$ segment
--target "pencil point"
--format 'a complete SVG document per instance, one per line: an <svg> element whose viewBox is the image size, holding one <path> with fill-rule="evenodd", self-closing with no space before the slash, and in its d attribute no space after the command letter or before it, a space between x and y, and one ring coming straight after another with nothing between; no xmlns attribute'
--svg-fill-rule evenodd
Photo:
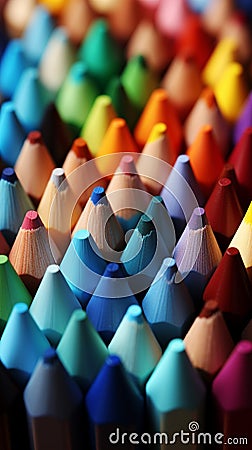
<svg viewBox="0 0 252 450"><path fill-rule="evenodd" d="M161 122L154 125L148 138L147 143L150 143L155 141L166 134L167 130L167 126L165 123Z"/></svg>
<svg viewBox="0 0 252 450"><path fill-rule="evenodd" d="M9 183L13 184L17 181L17 177L15 172L13 168L9 167L3 169L2 174L2 179L9 182Z"/></svg>
<svg viewBox="0 0 252 450"><path fill-rule="evenodd" d="M31 210L26 213L24 220L22 224L22 229L27 230L33 230L37 229L43 225L39 216L37 212L32 210Z"/></svg>
<svg viewBox="0 0 252 450"><path fill-rule="evenodd" d="M89 161L92 157L88 148L87 142L81 137L78 138L76 138L73 142L72 149L77 157L78 158L85 158Z"/></svg>
<svg viewBox="0 0 252 450"><path fill-rule="evenodd" d="M173 278L175 274L176 274L178 269L177 268L176 261L172 258L166 258L163 263L165 265L166 271L166 273L165 271L167 281L173 281Z"/></svg>
<svg viewBox="0 0 252 450"><path fill-rule="evenodd" d="M119 357L119 356L113 354L108 356L106 362L108 366L113 367L119 367L121 365L121 361Z"/></svg>
<svg viewBox="0 0 252 450"><path fill-rule="evenodd" d="M152 221L147 215L143 215L140 220L137 226L138 231L140 232L142 236L146 236L152 232L153 231L155 231L155 229L154 225Z"/></svg>
<svg viewBox="0 0 252 450"><path fill-rule="evenodd" d="M52 348L48 348L45 352L43 356L43 360L45 364L53 364L58 358L56 351Z"/></svg>
<svg viewBox="0 0 252 450"><path fill-rule="evenodd" d="M207 217L206 219L205 209L201 207L196 207L194 210L189 222L188 225L191 230L196 230L202 228L208 224Z"/></svg>
<svg viewBox="0 0 252 450"><path fill-rule="evenodd" d="M246 213L244 217L244 222L250 225L252 225L252 203L251 201L249 208L248 208Z"/></svg>
<svg viewBox="0 0 252 450"><path fill-rule="evenodd" d="M207 301L199 315L199 317L203 318L208 318L212 316L214 314L219 310L218 306L218 302L214 300L211 300Z"/></svg>
<svg viewBox="0 0 252 450"><path fill-rule="evenodd" d="M139 324L143 323L144 320L143 317L142 311L140 306L138 305L131 305L128 309L126 313L126 316L128 320L137 322Z"/></svg>
<svg viewBox="0 0 252 450"><path fill-rule="evenodd" d="M60 168L56 168L52 171L51 180L53 184L54 184L57 189L59 189L61 185L64 181L66 177L65 178L65 174L64 169Z"/></svg>
<svg viewBox="0 0 252 450"><path fill-rule="evenodd" d="M105 197L105 191L103 187L99 186L98 186L94 188L91 195L91 200L95 206L96 205Z"/></svg>
<svg viewBox="0 0 252 450"><path fill-rule="evenodd" d="M126 155L121 158L121 159L119 167L120 167L121 171L125 174L133 175L136 174L136 169L133 156L127 155Z"/></svg>
<svg viewBox="0 0 252 450"><path fill-rule="evenodd" d="M29 131L27 138L31 144L38 144L43 145L43 141L41 132L39 131L31 131L30 133Z"/></svg>
<svg viewBox="0 0 252 450"><path fill-rule="evenodd" d="M216 101L215 96L213 91L210 87L206 87L203 91L201 97L203 99L204 99L208 107L211 108L216 105Z"/></svg>

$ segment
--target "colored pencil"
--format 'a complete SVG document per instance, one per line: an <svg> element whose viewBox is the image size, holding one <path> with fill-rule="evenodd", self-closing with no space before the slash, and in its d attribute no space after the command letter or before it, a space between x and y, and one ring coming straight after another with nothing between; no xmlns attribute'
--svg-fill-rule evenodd
<svg viewBox="0 0 252 450"><path fill-rule="evenodd" d="M15 109L14 103L11 101L7 102L4 102L1 109L0 120L0 155L3 161L8 165L12 166L14 165L21 150L23 143L25 139L26 135L25 131L18 118Z"/></svg>
<svg viewBox="0 0 252 450"><path fill-rule="evenodd" d="M47 183L51 175L52 170L55 168L55 164L48 150L43 141L43 137L39 131L30 132L24 142L17 160L15 164L15 170L18 177L27 194L29 195L34 202L36 207L42 196ZM32 171L27 169L28 167L32 167Z"/></svg>
<svg viewBox="0 0 252 450"><path fill-rule="evenodd" d="M98 374L108 355L108 349L88 318L85 311L78 309L73 312L57 347L57 353L68 372L75 380L83 391L85 393L89 388Z"/></svg>
<svg viewBox="0 0 252 450"><path fill-rule="evenodd" d="M22 36L22 46L24 50L24 53L30 64L36 66L39 62L41 58L55 26L55 22L47 9L40 5L37 5L33 10L33 11L26 28Z"/></svg>
<svg viewBox="0 0 252 450"><path fill-rule="evenodd" d="M200 68L192 55L184 50L184 53L178 53L173 59L164 76L161 81L161 86L169 92L169 97L179 114L181 120L184 120L188 115L193 106L198 99L201 93L203 87L203 83ZM190 89L188 91L188 85L190 85Z"/></svg>
<svg viewBox="0 0 252 450"><path fill-rule="evenodd" d="M24 392L24 400L29 423L31 424L30 433L30 437L33 447L39 450L47 448L58 450L80 450L82 446L82 442L85 438L83 396L79 387L70 376L58 358L55 350L49 348L44 354L37 364L27 385Z"/></svg>
<svg viewBox="0 0 252 450"><path fill-rule="evenodd" d="M64 332L68 322L74 310L81 309L80 305L60 270L59 266L55 264L50 264L47 268L30 307L30 313L37 324L42 331L53 346L56 346Z"/></svg>
<svg viewBox="0 0 252 450"><path fill-rule="evenodd" d="M142 305L145 316L162 348L165 349L170 341L174 338L183 338L188 330L195 316L195 310L193 301L185 285L178 272L175 260L171 258L165 258L160 269L143 299Z"/></svg>
<svg viewBox="0 0 252 450"><path fill-rule="evenodd" d="M2 170L0 185L0 201L3 206L0 217L0 228L4 238L6 239L9 245L12 245L22 223L25 215L28 210L33 209L33 205L20 182L13 168L9 167Z"/></svg>
<svg viewBox="0 0 252 450"><path fill-rule="evenodd" d="M250 243L251 243L251 238L252 220L251 216L252 210L252 204L251 202L231 242L228 247L237 247L240 252L242 258L247 271L251 281L252 278L252 251Z"/></svg>
<svg viewBox="0 0 252 450"><path fill-rule="evenodd" d="M137 168L140 174L141 178L147 189L152 195L159 195L162 188L176 159L176 153L172 147L168 138L167 131L167 127L165 123L156 123L153 127L146 143L137 161Z"/></svg>
<svg viewBox="0 0 252 450"><path fill-rule="evenodd" d="M86 310L88 316L93 325L104 341L106 345L108 345L115 333L125 313L130 305L137 305L138 303L129 285L122 268L117 263L109 263L106 268L104 273L97 285L87 305Z"/></svg>
<svg viewBox="0 0 252 450"><path fill-rule="evenodd" d="M239 140L236 145L233 149L229 157L229 161L234 167L238 182L238 193L242 200L242 205L245 210L247 209L251 200L252 191L252 187L251 178L249 172L249 168L251 165L251 152L252 128L250 127L245 129Z"/></svg>
<svg viewBox="0 0 252 450"><path fill-rule="evenodd" d="M171 144L178 155L181 148L182 142L182 127L176 111L171 102L167 93L164 89L159 88L154 90L149 98L139 119L137 122L134 133L135 138L140 148L143 148L148 138L153 127L157 123L165 123L167 126L167 130L168 138L170 138Z"/></svg>
<svg viewBox="0 0 252 450"><path fill-rule="evenodd" d="M199 207L194 209L193 213L184 231L176 245L174 252L174 256L179 270L182 275L195 303L196 309L202 309L203 292L210 278L220 262L222 257L222 254L211 227L208 222L204 208Z"/></svg>
<svg viewBox="0 0 252 450"><path fill-rule="evenodd" d="M190 160L196 179L199 184L202 191L206 198L209 196L219 176L224 164L224 159L213 133L213 129L211 125L206 125L201 128L193 142L187 150L187 154L190 158Z"/></svg>
<svg viewBox="0 0 252 450"><path fill-rule="evenodd" d="M14 268L32 295L34 295L46 270L47 266L54 263L53 252L57 261L59 255L56 248L50 246L50 242L52 246L52 240L49 240L48 234L37 212L35 211L28 211L19 230L10 252L9 259Z"/></svg>
<svg viewBox="0 0 252 450"><path fill-rule="evenodd" d="M205 206L206 213L219 245L222 251L225 251L236 231L243 217L243 212L232 182L229 178L220 178L216 184Z"/></svg>
<svg viewBox="0 0 252 450"><path fill-rule="evenodd" d="M70 242L72 230L76 224L81 214L82 210L75 195L70 186L62 168L57 168L52 171L50 179L47 184L42 197L38 206L37 211L50 236L56 245L60 253L62 258Z"/></svg>
<svg viewBox="0 0 252 450"><path fill-rule="evenodd" d="M9 371L11 375L18 385L22 388L26 385L39 359L50 346L48 341L39 328L29 312L28 307L25 303L16 303L13 308L1 338L1 361Z"/></svg>
<svg viewBox="0 0 252 450"><path fill-rule="evenodd" d="M50 97L53 101L66 77L68 72L76 57L74 48L66 32L63 27L55 27L51 34L44 51L40 60L38 69L39 71L39 77L44 86L47 90Z"/></svg>
<svg viewBox="0 0 252 450"><path fill-rule="evenodd" d="M90 433L91 439L92 449L99 450L107 448L113 448L113 443L121 445L121 434L125 432L130 434L133 429L136 433L140 433L143 429L144 411L144 405L143 398L130 376L126 371L119 357L115 355L109 355L106 361L88 392L85 401L90 421L91 429ZM132 449L132 445L127 439L125 449Z"/></svg>
<svg viewBox="0 0 252 450"><path fill-rule="evenodd" d="M108 200L103 187L97 185L94 189L74 229L73 233L81 229L87 229L92 235L104 259L110 260L111 258L116 257L115 250L122 250L124 243L124 234L121 226L113 212L110 204Z"/></svg>
<svg viewBox="0 0 252 450"><path fill-rule="evenodd" d="M111 354L117 354L120 358L124 366L137 382L141 389L143 389L145 384L158 362L162 354L162 351L150 327L144 317L140 306L136 305L132 305L128 309L116 331L108 347Z"/></svg>
<svg viewBox="0 0 252 450"><path fill-rule="evenodd" d="M218 308L218 303L214 300L208 300L205 304L202 310L193 323L186 335L184 340L187 352L188 355L192 363L199 371L206 382L211 382L225 363L234 346L233 341L223 318L222 314Z"/></svg>
<svg viewBox="0 0 252 450"><path fill-rule="evenodd" d="M174 441L174 433L178 433L180 429L189 430L191 421L196 421L203 430L204 423L206 390L200 376L192 365L187 355L184 343L181 339L175 339L170 342L167 348L146 385L147 409L152 433L164 433L157 441L157 448L164 449L169 441ZM182 444L177 442L178 448ZM196 449L196 446L191 447Z"/></svg>
<svg viewBox="0 0 252 450"><path fill-rule="evenodd" d="M1 362L0 364L0 413L0 445L2 449L20 450L23 448L29 450L30 448L28 436L28 426L23 401L22 396L22 392L14 382L10 376L8 369L7 370Z"/></svg>
<svg viewBox="0 0 252 450"><path fill-rule="evenodd" d="M23 72L27 68L28 64L24 49L20 40L16 39L9 42L5 49L1 60L0 73L0 90L5 99L10 99L12 96Z"/></svg>
<svg viewBox="0 0 252 450"><path fill-rule="evenodd" d="M247 323L251 314L252 305L251 296L251 285L243 262L239 250L234 247L229 247L226 251L217 268L210 279L204 291L203 296L205 301L213 299L217 301L219 309L221 310L232 334L236 339L240 337L241 332Z"/></svg>
<svg viewBox="0 0 252 450"><path fill-rule="evenodd" d="M186 119L184 126L185 139L188 146L190 146L195 139L202 126L209 125L212 127L214 135L224 157L226 156L229 150L231 138L231 128L223 116L220 110L213 91L210 87L205 87L202 91L200 96L194 105Z"/></svg>
<svg viewBox="0 0 252 450"><path fill-rule="evenodd" d="M81 137L87 141L90 150L93 156L95 156L99 149L105 134L112 120L116 118L116 113L114 108L112 102L111 98L107 95L101 95L96 98L90 111L83 125L81 132Z"/></svg>
<svg viewBox="0 0 252 450"><path fill-rule="evenodd" d="M147 207L149 201L149 197L139 175L134 162L134 158L129 155L124 155L121 159L119 165L109 183L106 190L106 194L111 205L113 211L124 230L133 229L136 225L141 215Z"/></svg>
<svg viewBox="0 0 252 450"><path fill-rule="evenodd" d="M177 238L179 238L191 216L194 209L198 206L203 207L205 200L199 184L196 179L191 163L191 158L187 155L183 154L178 156L174 165L168 175L160 194L169 213L172 219L174 226Z"/></svg>
<svg viewBox="0 0 252 450"><path fill-rule="evenodd" d="M250 382L251 366L252 344L248 341L240 341L231 354L226 363L213 382L212 389L214 409L214 415L216 418L216 427L224 434L223 441L229 436L240 436L246 439L245 443L251 439L251 430L250 426L251 414L251 387ZM223 448L225 447L223 443Z"/></svg>
<svg viewBox="0 0 252 450"><path fill-rule="evenodd" d="M32 298L30 294L10 263L7 256L3 255L0 255L0 277L2 289L2 293L0 304L0 332L2 332L5 326L11 313L14 304L18 303L20 298L29 308Z"/></svg>
<svg viewBox="0 0 252 450"><path fill-rule="evenodd" d="M96 79L98 84L102 87L108 83L112 76L119 75L123 64L123 57L118 44L111 34L107 22L101 18L94 21L91 25L79 51L80 59L84 61L90 74Z"/></svg>
<svg viewBox="0 0 252 450"><path fill-rule="evenodd" d="M90 110L99 92L95 83L89 75L85 64L79 61L73 64L65 78L64 81L57 94L56 103L57 108L62 119L69 127L72 131L73 135L78 135L82 126L85 121Z"/></svg>
<svg viewBox="0 0 252 450"><path fill-rule="evenodd" d="M92 236L88 230L78 230L74 235L67 249L60 266L62 272L70 287L83 307L85 307L96 287L106 267L106 263L101 254Z"/></svg>

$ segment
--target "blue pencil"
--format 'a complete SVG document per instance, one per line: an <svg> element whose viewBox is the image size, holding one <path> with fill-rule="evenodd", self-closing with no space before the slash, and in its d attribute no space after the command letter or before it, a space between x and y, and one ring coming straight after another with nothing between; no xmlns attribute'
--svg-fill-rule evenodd
<svg viewBox="0 0 252 450"><path fill-rule="evenodd" d="M142 305L145 316L162 348L165 349L170 340L174 338L183 338L188 330L196 314L194 304L187 288L178 271L174 258L166 258L152 283L143 300Z"/></svg>
<svg viewBox="0 0 252 450"><path fill-rule="evenodd" d="M92 323L107 345L109 343L113 336L129 306L138 304L136 298L131 290L122 268L116 263L109 263L90 300L87 305L86 310L88 316Z"/></svg>
<svg viewBox="0 0 252 450"><path fill-rule="evenodd" d="M90 422L90 432L92 447L95 450L103 450L112 448L116 445L120 448L130 449L133 448L129 440L132 432L140 433L143 429L144 411L144 402L139 390L126 371L118 356L114 355L110 355L106 361L88 392L86 396L86 406ZM126 433L126 440L124 436L126 444L123 447L122 437L122 433Z"/></svg>

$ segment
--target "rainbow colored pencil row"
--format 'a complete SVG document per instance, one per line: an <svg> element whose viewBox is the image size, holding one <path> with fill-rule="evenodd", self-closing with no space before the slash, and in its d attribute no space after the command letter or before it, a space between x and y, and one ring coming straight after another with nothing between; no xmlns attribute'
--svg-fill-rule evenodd
<svg viewBox="0 0 252 450"><path fill-rule="evenodd" d="M81 450L136 449L165 450L171 445L179 449L252 448L252 181L252 2L246 0L0 0L0 9L0 391L0 450Z"/></svg>

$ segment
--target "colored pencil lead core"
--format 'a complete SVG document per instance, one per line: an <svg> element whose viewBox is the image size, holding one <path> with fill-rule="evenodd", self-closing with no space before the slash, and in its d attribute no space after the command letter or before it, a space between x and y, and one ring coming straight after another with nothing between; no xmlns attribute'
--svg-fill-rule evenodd
<svg viewBox="0 0 252 450"><path fill-rule="evenodd" d="M166 134L167 130L167 126L165 123L161 122L158 123L153 126L153 127L148 139L148 143L154 142L158 139L159 139Z"/></svg>
<svg viewBox="0 0 252 450"><path fill-rule="evenodd" d="M244 217L244 222L250 225L252 225L252 201Z"/></svg>
<svg viewBox="0 0 252 450"><path fill-rule="evenodd" d="M250 355L252 351L252 342L243 340L245 341L242 341L237 344L237 351L241 354L247 355L246 354Z"/></svg>
<svg viewBox="0 0 252 450"><path fill-rule="evenodd" d="M184 340L178 339L180 338L175 338L169 343L169 347L170 351L177 353L181 353L185 351L185 345L183 341Z"/></svg>
<svg viewBox="0 0 252 450"><path fill-rule="evenodd" d="M128 309L126 313L127 318L129 321L133 321L138 323L139 324L143 323L143 317L141 307L137 305L131 305Z"/></svg>
<svg viewBox="0 0 252 450"><path fill-rule="evenodd" d="M15 172L13 168L9 167L3 169L2 174L2 179L8 181L8 182L13 184L17 181L17 177Z"/></svg>
<svg viewBox="0 0 252 450"><path fill-rule="evenodd" d="M133 157L129 155L124 155L126 156L123 156L120 162L120 167L121 171L125 174L133 175L136 174L136 171Z"/></svg>
<svg viewBox="0 0 252 450"><path fill-rule="evenodd" d="M172 281L174 274L178 273L177 272L177 270L176 261L172 258L166 258L164 261L164 262L166 269L166 277L167 281Z"/></svg>
<svg viewBox="0 0 252 450"><path fill-rule="evenodd" d="M141 218L137 227L139 232L140 232L142 236L145 236L151 233L151 231L155 230L155 228L152 221L147 215L143 215Z"/></svg>
<svg viewBox="0 0 252 450"><path fill-rule="evenodd" d="M239 250L237 248L233 247L229 247L226 251L226 254L230 256L235 256L239 255Z"/></svg>
<svg viewBox="0 0 252 450"><path fill-rule="evenodd" d="M107 274L108 277L111 278L115 278L117 277L117 273L119 269L119 265L116 263L109 263L106 270Z"/></svg>
<svg viewBox="0 0 252 450"><path fill-rule="evenodd" d="M22 226L22 229L29 230L33 230L37 229L43 225L41 220L37 212L32 210L31 210L26 213Z"/></svg>
<svg viewBox="0 0 252 450"><path fill-rule="evenodd" d="M59 189L61 185L65 179L65 174L64 169L60 168L57 168L53 170L52 174L51 179L56 188Z"/></svg>
<svg viewBox="0 0 252 450"><path fill-rule="evenodd" d="M30 142L32 144L41 144L43 143L42 136L41 132L39 131L33 131L28 134L27 138Z"/></svg>
<svg viewBox="0 0 252 450"><path fill-rule="evenodd" d="M189 222L189 227L192 231L193 229L196 230L202 228L206 225L207 225L207 221L204 208L200 207L196 207L194 210Z"/></svg>
<svg viewBox="0 0 252 450"><path fill-rule="evenodd" d="M7 263L8 259L9 258L5 255L0 255L0 265L3 265Z"/></svg>
<svg viewBox="0 0 252 450"><path fill-rule="evenodd" d="M104 196L105 198L105 191L103 187L99 186L98 186L94 188L91 195L91 201L92 201L94 205L97 205Z"/></svg>
<svg viewBox="0 0 252 450"><path fill-rule="evenodd" d="M25 314L28 310L28 306L24 303L20 303L22 302L15 304L14 307L17 313L20 314Z"/></svg>
<svg viewBox="0 0 252 450"><path fill-rule="evenodd" d="M223 187L227 186L231 184L231 180L227 178L221 178L218 182L218 184L222 187Z"/></svg>
<svg viewBox="0 0 252 450"><path fill-rule="evenodd" d="M116 367L121 365L121 361L119 357L116 355L109 355L106 361L107 365L111 367Z"/></svg>
<svg viewBox="0 0 252 450"><path fill-rule="evenodd" d="M88 158L91 156L88 150L87 144L85 140L83 138L79 137L74 140L72 147L72 149L78 158Z"/></svg>
<svg viewBox="0 0 252 450"><path fill-rule="evenodd" d="M219 310L217 301L213 300L208 300L210 301L207 301L202 310L200 314L199 313L199 317L203 318L208 318L214 315Z"/></svg>
<svg viewBox="0 0 252 450"><path fill-rule="evenodd" d="M44 363L47 364L51 365L58 359L56 351L52 348L48 348L50 349L47 349L43 357Z"/></svg>

